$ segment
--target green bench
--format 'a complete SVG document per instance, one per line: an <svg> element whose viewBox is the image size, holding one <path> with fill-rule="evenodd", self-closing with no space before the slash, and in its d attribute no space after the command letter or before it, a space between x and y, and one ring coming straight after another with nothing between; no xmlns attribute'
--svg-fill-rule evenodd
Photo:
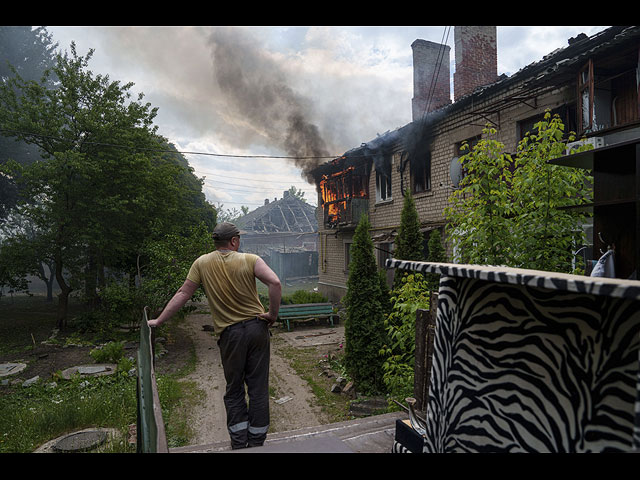
<svg viewBox="0 0 640 480"><path fill-rule="evenodd" d="M332 326L334 325L334 318L338 319L339 315L333 312L333 305L330 303L311 303L309 304L302 304L280 305L278 319L286 325L288 331L290 331L290 326L292 321L306 321L316 319L328 318Z"/></svg>

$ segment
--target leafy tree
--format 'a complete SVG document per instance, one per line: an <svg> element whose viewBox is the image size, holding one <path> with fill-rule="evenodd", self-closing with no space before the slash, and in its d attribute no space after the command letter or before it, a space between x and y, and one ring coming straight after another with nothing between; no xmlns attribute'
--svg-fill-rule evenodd
<svg viewBox="0 0 640 480"><path fill-rule="evenodd" d="M512 178L513 192L513 221L511 227L516 248L513 253L515 265L537 270L554 271L570 273L574 250L585 241L583 231L579 226L587 220L587 215L579 209L565 208L590 202L591 190L588 185L591 179L583 170L552 165L547 161L565 154L564 127L559 117L546 112L544 118L534 126L534 132L527 134L519 144L515 163L516 169ZM574 134L570 131L568 141L576 140ZM582 146L579 152L591 146Z"/></svg>
<svg viewBox="0 0 640 480"><path fill-rule="evenodd" d="M217 221L222 222L229 222L233 223L243 216L249 212L249 207L244 205L243 205L239 211L237 208L229 208L225 209L223 204L218 202L218 203L215 207L217 214Z"/></svg>
<svg viewBox="0 0 640 480"><path fill-rule="evenodd" d="M345 352L344 363L347 371L362 393L377 393L384 390L382 378L382 364L383 358L380 353L385 341L383 306L381 300L381 284L373 251L373 243L370 236L370 223L367 215L363 215L355 231L351 248L351 257L347 287L347 292L344 299L347 313L345 324Z"/></svg>
<svg viewBox="0 0 640 480"><path fill-rule="evenodd" d="M572 249L584 239L580 227L586 216L577 210L560 208L584 204L590 196L589 177L581 170L550 165L547 161L565 154L564 127L558 115L553 117L547 110L543 120L535 125L536 133L528 135L519 143L515 159L503 152L504 144L490 138L483 139L471 151L460 158L466 172L459 189L450 196L451 205L444 210L448 221L447 231L458 251L457 260L466 263L504 265L525 268L567 272L571 270ZM483 132L490 136L496 133L495 129L487 128ZM566 139L572 141L576 138L571 132ZM577 152L591 147L583 146Z"/></svg>
<svg viewBox="0 0 640 480"><path fill-rule="evenodd" d="M304 198L305 192L300 189L298 189L294 186L291 186L288 190L289 194L294 197L306 203L306 199Z"/></svg>
<svg viewBox="0 0 640 480"><path fill-rule="evenodd" d="M0 127L15 132L16 138L38 145L44 160L25 166L12 162L3 168L4 172L17 180L24 189L22 211L32 222L41 236L40 244L55 263L57 281L60 287L58 321L59 328L64 328L69 294L83 286L88 297L95 297L96 281L104 286L104 268L109 267L130 273L130 279L135 278L136 266L145 239L159 239L171 232L182 232L204 217L211 229L215 223L215 210L204 201L200 182L186 166L178 161L165 140L157 136L153 124L157 109L141 102L142 95L130 102L130 84L122 85L87 69L93 50L86 57L78 56L72 42L70 54L58 55L56 66L39 82L27 81L17 74L0 86ZM59 79L54 88L48 88L47 77L50 73Z"/></svg>
<svg viewBox="0 0 640 480"><path fill-rule="evenodd" d="M145 304L153 310L162 309L183 283L193 262L200 256L210 252L215 249L210 229L202 222L189 228L185 234L171 233L158 240L145 241L144 249L147 262L141 268L143 294L145 299ZM203 295L203 291L199 289L193 296L200 299Z"/></svg>
<svg viewBox="0 0 640 480"><path fill-rule="evenodd" d="M510 227L511 203L511 193L510 188L512 159L510 155L503 153L504 145L496 140L488 137L479 141L475 147L459 158L466 172L458 188L449 198L450 204L445 210L445 216L448 220L447 231L458 251L457 260L463 263L499 265L512 264L512 248ZM495 135L496 129L487 127L484 131L485 136ZM470 150L467 143L462 146L463 151Z"/></svg>
<svg viewBox="0 0 640 480"><path fill-rule="evenodd" d="M419 218L414 199L409 191L405 191L403 206L401 213L401 222L398 234L395 241L394 258L402 260L424 261L423 246L423 236L420 230L420 225ZM397 269L393 284L395 289L402 284L402 279L408 273Z"/></svg>
<svg viewBox="0 0 640 480"><path fill-rule="evenodd" d="M0 266L0 270L5 271L5 275L0 274L0 285L8 285L15 291L28 291L29 283L26 279L26 275L35 275L45 283L47 288L47 302L53 301L53 288L55 267L52 260L47 254L46 250L41 243L42 236L34 230L32 222L27 218L19 213L19 209L15 209L0 226ZM9 277L7 272L12 272Z"/></svg>

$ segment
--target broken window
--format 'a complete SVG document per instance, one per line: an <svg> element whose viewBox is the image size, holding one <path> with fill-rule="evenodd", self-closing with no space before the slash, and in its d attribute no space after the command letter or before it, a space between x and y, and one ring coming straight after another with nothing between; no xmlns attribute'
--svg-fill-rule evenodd
<svg viewBox="0 0 640 480"><path fill-rule="evenodd" d="M322 176L320 183L320 189L322 197L322 206L324 214L324 225L329 228L334 228L341 225L357 224L362 214L366 213L368 200L367 177L364 167L358 167L350 166L343 170Z"/></svg>
<svg viewBox="0 0 640 480"><path fill-rule="evenodd" d="M569 132L577 132L576 117L576 113L575 104L571 103L552 110L551 111L551 116L558 115L563 123L565 135L568 135ZM536 124L544 119L545 112L520 121L518 123L519 140L521 140L525 137L527 133L533 134L537 134Z"/></svg>
<svg viewBox="0 0 640 480"><path fill-rule="evenodd" d="M391 174L392 170L391 165L391 157L385 154L383 160L376 163L375 167L376 173L376 202L382 202L392 200L392 193Z"/></svg>
<svg viewBox="0 0 640 480"><path fill-rule="evenodd" d="M349 268L351 257L351 248L352 242L350 241L348 242L344 242L344 272L347 273L349 272Z"/></svg>
<svg viewBox="0 0 640 480"><path fill-rule="evenodd" d="M638 66L638 54L637 50L615 56L596 60L590 59L578 73L577 84L577 117L579 134L586 134L631 123L638 120L638 82L637 78Z"/></svg>
<svg viewBox="0 0 640 480"><path fill-rule="evenodd" d="M419 193L427 191L431 189L431 155L429 151L424 152L418 152L410 158L410 168L412 188L412 193Z"/></svg>

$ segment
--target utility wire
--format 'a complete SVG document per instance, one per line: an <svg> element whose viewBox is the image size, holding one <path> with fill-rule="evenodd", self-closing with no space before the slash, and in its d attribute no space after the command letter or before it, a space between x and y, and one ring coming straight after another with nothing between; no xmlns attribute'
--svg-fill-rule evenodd
<svg viewBox="0 0 640 480"><path fill-rule="evenodd" d="M205 174L214 175L217 177L227 178L239 180L244 180L252 182L260 182L273 184L275 183L279 183L286 184L284 183L303 185L309 185L309 182L292 182L289 180L269 180L248 178L246 177L228 176L212 172L196 169L193 170L199 174Z"/></svg>
<svg viewBox="0 0 640 480"><path fill-rule="evenodd" d="M176 153L194 155L199 155L234 158L258 158L281 159L334 159L342 156L341 155L325 156L288 156L266 155L251 155L225 154L205 152L169 150L162 149L133 147L125 145L116 144L83 140L82 143L100 146L104 146L122 148L141 151L150 151L156 153ZM66 139L54 136L34 133L15 130L0 128L0 131L10 133L62 141L69 141Z"/></svg>
<svg viewBox="0 0 640 480"><path fill-rule="evenodd" d="M435 73L431 79L430 85L422 116L423 120L427 113L434 95L437 83L437 81L441 67L444 55L446 43L447 44L451 26L446 26L443 32L442 39L440 44L436 62Z"/></svg>

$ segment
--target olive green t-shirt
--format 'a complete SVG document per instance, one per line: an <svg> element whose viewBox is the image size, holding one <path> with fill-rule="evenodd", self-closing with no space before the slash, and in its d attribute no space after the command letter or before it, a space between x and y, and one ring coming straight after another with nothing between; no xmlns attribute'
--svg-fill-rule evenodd
<svg viewBox="0 0 640 480"><path fill-rule="evenodd" d="M228 326L238 322L252 318L265 312L258 296L254 268L258 257L257 255L232 251L213 251L213 252L200 256L192 265L186 278L204 287L213 319L215 333L219 334Z"/></svg>

